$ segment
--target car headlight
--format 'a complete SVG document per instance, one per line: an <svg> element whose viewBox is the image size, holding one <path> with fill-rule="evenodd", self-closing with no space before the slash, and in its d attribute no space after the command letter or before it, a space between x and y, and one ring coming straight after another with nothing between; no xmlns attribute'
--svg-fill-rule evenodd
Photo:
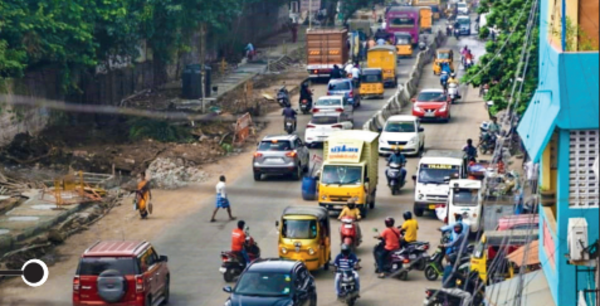
<svg viewBox="0 0 600 306"><path fill-rule="evenodd" d="M416 106L414 106L414 110L420 112L422 112L422 109L420 107Z"/></svg>
<svg viewBox="0 0 600 306"><path fill-rule="evenodd" d="M308 250L309 255L314 255L315 253L314 249L310 248Z"/></svg>
<svg viewBox="0 0 600 306"><path fill-rule="evenodd" d="M283 247L282 246L281 251L282 254L286 254L287 253L287 249Z"/></svg>
<svg viewBox="0 0 600 306"><path fill-rule="evenodd" d="M322 195L321 198L322 200L326 200L327 198L327 196L326 195Z"/></svg>
<svg viewBox="0 0 600 306"><path fill-rule="evenodd" d="M437 111L441 112L445 112L447 110L447 106L443 106Z"/></svg>
<svg viewBox="0 0 600 306"><path fill-rule="evenodd" d="M407 142L412 143L416 142L417 137L415 136L414 136Z"/></svg>

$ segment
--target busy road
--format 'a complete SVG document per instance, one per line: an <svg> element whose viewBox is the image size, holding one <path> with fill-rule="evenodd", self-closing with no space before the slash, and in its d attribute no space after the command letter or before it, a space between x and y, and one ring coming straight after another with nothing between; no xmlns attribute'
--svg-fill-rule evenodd
<svg viewBox="0 0 600 306"><path fill-rule="evenodd" d="M171 305L222 305L228 295L221 290L226 285L218 270L221 263L220 252L230 248L231 230L235 227L236 221L223 221L226 215L220 211L217 223L209 223L208 219L214 208L214 196L200 199L200 209L168 227L156 229L160 234L152 242L159 252L169 256L169 265L171 273ZM427 287L440 288L440 281L431 282L425 279L422 271L411 271L406 281L394 279L379 279L375 273L372 249L378 240L372 238L373 228L384 229L383 220L389 216L395 218L398 225L402 223L402 212L413 209L413 183L410 178L417 166L418 157L409 157L407 164L407 183L398 195L392 196L385 182L385 158L381 157L379 165L379 181L375 207L360 224L363 234L363 244L357 249L357 256L362 259L361 265L365 268L360 271L361 289L358 305L421 305L424 298L424 292ZM288 179L272 178L254 181L250 159L246 168L236 169L240 174L236 179L227 182L227 190L235 215L246 222L262 250L262 257L277 257L277 242L278 234L275 225L284 208L290 205L317 205L316 201L304 201L301 196L300 182ZM484 107L474 89L468 91L462 86L463 99L453 106L452 119L449 123L425 123L425 149L461 149L467 138L476 138L479 133L477 126L488 117ZM41 290L31 291L26 300L31 301L43 301L60 305L69 305L71 300L71 274L53 275L45 287L54 289L49 293ZM334 285L334 275L329 271L320 270L313 274L317 282L318 305L337 305ZM430 213L418 218L419 225L418 240L430 242L433 249L438 245L440 236L437 229L443 224ZM355 111L355 129L360 129L365 122L383 106L396 89L386 89L385 99L364 99L360 108ZM463 37L458 41L452 37L447 39L446 47L453 49L459 78L463 72L459 62L460 48L466 45L472 50L476 58L484 53L484 45L473 36ZM431 63L424 66L419 89L440 88L439 77L433 75ZM403 84L407 79L414 63L414 58L402 59L398 68L399 83ZM340 237L336 234L340 224L332 215L332 257L339 253ZM272 121L268 129L269 134L281 133L282 121L279 113L269 115ZM298 121L298 133L301 137L311 116L300 115ZM326 84L312 84L315 98L326 95ZM411 105L406 105L401 114L411 114ZM311 154L322 155L322 149L311 149ZM432 32L437 32L437 27L444 26L446 21L439 21ZM294 103L299 99L292 97Z"/></svg>

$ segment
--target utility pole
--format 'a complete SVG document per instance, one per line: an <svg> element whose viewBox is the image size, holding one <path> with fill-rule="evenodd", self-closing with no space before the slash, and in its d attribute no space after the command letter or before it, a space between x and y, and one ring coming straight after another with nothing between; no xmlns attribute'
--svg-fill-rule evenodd
<svg viewBox="0 0 600 306"><path fill-rule="evenodd" d="M200 64L201 74L200 83L202 96L201 94L201 100L202 112L205 113L205 99L206 95L205 90L206 92L205 79L205 57L206 48L205 50L206 44L206 23L200 23Z"/></svg>
<svg viewBox="0 0 600 306"><path fill-rule="evenodd" d="M313 4L312 0L309 0L308 16L309 20L309 29L313 28L312 27L312 2Z"/></svg>

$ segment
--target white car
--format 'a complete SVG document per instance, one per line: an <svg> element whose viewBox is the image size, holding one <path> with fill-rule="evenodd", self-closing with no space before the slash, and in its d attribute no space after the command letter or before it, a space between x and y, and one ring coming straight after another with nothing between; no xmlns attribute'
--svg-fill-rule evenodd
<svg viewBox="0 0 600 306"><path fill-rule="evenodd" d="M457 5L457 11L459 15L468 15L469 13L469 8L466 2L459 2Z"/></svg>
<svg viewBox="0 0 600 306"><path fill-rule="evenodd" d="M420 121L418 117L409 115L396 115L388 118L382 130L379 140L379 154L384 155L391 154L395 147L399 147L402 153L412 155L418 155L425 148L425 137L424 128L420 126Z"/></svg>
<svg viewBox="0 0 600 306"><path fill-rule="evenodd" d="M353 128L353 123L349 121L346 114L338 112L316 112L313 116L307 126L305 132L305 143L309 146L313 146L317 144L322 143L334 132L341 130L349 130Z"/></svg>
<svg viewBox="0 0 600 306"><path fill-rule="evenodd" d="M353 114L354 112L354 107L346 97L341 95L333 95L329 96L325 96L321 97L314 103L312 113L327 112L337 112L344 113L349 121L354 122Z"/></svg>

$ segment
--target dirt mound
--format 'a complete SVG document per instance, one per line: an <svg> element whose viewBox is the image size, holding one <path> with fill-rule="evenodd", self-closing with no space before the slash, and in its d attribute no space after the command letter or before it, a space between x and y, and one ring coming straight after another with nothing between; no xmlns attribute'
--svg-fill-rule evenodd
<svg viewBox="0 0 600 306"><path fill-rule="evenodd" d="M174 160L167 158L158 158L150 164L147 170L147 174L150 176L152 188L167 189L175 189L183 187L190 183L205 182L210 176L205 172L195 167L186 166L186 162L184 159L180 158Z"/></svg>

